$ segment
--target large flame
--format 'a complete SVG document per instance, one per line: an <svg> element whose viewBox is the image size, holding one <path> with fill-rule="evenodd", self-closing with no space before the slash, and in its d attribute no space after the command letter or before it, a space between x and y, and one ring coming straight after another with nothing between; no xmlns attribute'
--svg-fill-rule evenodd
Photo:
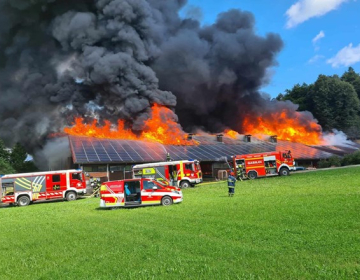
<svg viewBox="0 0 360 280"><path fill-rule="evenodd" d="M155 104L152 106L151 118L145 121L144 129L140 135L137 135L130 129L125 128L125 122L122 120L118 120L117 127L113 126L110 121L106 120L104 125L102 126L98 124L97 120L93 120L90 124L85 124L83 118L76 118L73 127L68 127L64 128L64 132L70 135L95 137L100 138L136 140L149 140L171 145L193 145L197 143L194 141L189 141L186 139L187 135L182 129L180 125L174 120L174 113L166 107Z"/></svg>
<svg viewBox="0 0 360 280"><path fill-rule="evenodd" d="M226 129L224 132L225 135L233 139L236 139L239 134L239 133L235 131L230 129Z"/></svg>
<svg viewBox="0 0 360 280"><path fill-rule="evenodd" d="M99 125L97 120L93 120L90 124L86 124L82 118L76 118L73 127L64 128L64 132L70 135L95 137L100 138L137 140L148 140L170 145L195 145L199 143L191 139L191 141L187 140L187 135L176 121L176 116L171 110L166 107L154 104L151 109L151 117L144 122L144 129L140 134L136 134L129 128L125 128L125 122L122 120L118 120L117 126L112 125L110 121L105 121L103 126ZM289 112L285 111L274 112L266 116L245 118L242 125L243 129L242 133L261 136L268 135L277 135L278 140L285 140L293 142L297 142L309 145L316 145L320 144L324 141L322 137L321 126L317 124L314 119L309 119L300 112L293 112L289 117ZM226 128L223 134L231 138L235 139L239 136L238 132Z"/></svg>
<svg viewBox="0 0 360 280"><path fill-rule="evenodd" d="M323 143L321 127L314 119L310 120L304 117L304 115L300 112L294 112L291 117L286 111L272 113L272 114L265 117L264 116L255 118L248 118L244 119L243 124L244 133L255 135L257 134L262 135L277 135L278 140L284 140L301 143L309 145L317 145Z"/></svg>

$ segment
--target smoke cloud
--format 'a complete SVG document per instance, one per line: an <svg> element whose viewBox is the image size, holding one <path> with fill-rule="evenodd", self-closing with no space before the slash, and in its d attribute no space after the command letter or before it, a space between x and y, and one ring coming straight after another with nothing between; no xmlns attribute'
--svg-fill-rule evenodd
<svg viewBox="0 0 360 280"><path fill-rule="evenodd" d="M181 19L178 12L186 5L186 0L24 0L0 0L0 135L9 145L19 141L31 151L42 148L49 133L61 131L65 125L69 125L75 116L98 116L102 119L111 119L115 124L117 119L125 119L132 129L140 131L149 115L151 105L155 103L169 107L176 113L183 128L189 132L200 127L211 132L217 132L226 126L241 132L241 118L251 112L265 111L275 105L261 96L259 89L267 81L267 70L276 64L275 58L284 45L277 34L270 33L262 37L255 33L255 20L252 14L238 9L219 14L215 24L203 26L193 17Z"/></svg>

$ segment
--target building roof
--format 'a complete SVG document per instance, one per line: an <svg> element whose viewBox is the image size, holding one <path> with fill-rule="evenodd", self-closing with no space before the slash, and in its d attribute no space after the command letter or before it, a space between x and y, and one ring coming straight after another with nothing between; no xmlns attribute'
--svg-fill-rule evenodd
<svg viewBox="0 0 360 280"><path fill-rule="evenodd" d="M223 161L225 157L229 160L234 155L274 151L291 150L293 157L297 160L314 160L325 159L335 155L340 156L359 150L360 144L352 143L343 146L339 145L333 146L309 146L299 143L278 140L276 144L267 140L261 140L255 137L251 137L251 142L244 142L243 136L234 139L226 136L222 136L222 142L218 141L216 135L195 135L192 140L196 145L183 146L175 145L164 145L160 143L135 140L125 140L94 138L89 137L69 136L69 140L74 163L80 164L93 163L141 163L165 161L168 152L172 160L185 160L189 159L203 161Z"/></svg>
<svg viewBox="0 0 360 280"><path fill-rule="evenodd" d="M188 146L164 145L160 143L135 140L120 140L96 138L73 136L69 136L71 150L74 163L80 164L89 163L135 163L165 161L168 152L173 160L195 159L201 161L218 161L223 160L225 156L227 159L236 154L242 154L271 151L275 151L275 144L265 141L258 141L246 143L241 140L236 140L224 139L224 142L213 141L208 137L198 137L194 140L199 144Z"/></svg>

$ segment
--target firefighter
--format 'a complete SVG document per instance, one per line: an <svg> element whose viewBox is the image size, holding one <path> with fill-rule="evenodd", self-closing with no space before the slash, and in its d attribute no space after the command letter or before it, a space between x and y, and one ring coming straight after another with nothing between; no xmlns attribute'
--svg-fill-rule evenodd
<svg viewBox="0 0 360 280"><path fill-rule="evenodd" d="M242 181L243 177L243 165L241 164L239 164L237 170L237 178Z"/></svg>
<svg viewBox="0 0 360 280"><path fill-rule="evenodd" d="M229 197L232 197L234 195L235 189L236 178L234 176L234 172L233 173L232 171L228 177L228 193Z"/></svg>
<svg viewBox="0 0 360 280"><path fill-rule="evenodd" d="M166 157L166 161L171 161L171 158L169 153L167 153Z"/></svg>

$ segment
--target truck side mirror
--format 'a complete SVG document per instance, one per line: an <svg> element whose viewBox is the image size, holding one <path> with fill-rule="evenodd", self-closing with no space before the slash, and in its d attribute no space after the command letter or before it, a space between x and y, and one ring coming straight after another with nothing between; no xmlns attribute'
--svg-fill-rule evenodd
<svg viewBox="0 0 360 280"><path fill-rule="evenodd" d="M152 186L154 187L151 189L156 190L158 189L157 186Z"/></svg>

